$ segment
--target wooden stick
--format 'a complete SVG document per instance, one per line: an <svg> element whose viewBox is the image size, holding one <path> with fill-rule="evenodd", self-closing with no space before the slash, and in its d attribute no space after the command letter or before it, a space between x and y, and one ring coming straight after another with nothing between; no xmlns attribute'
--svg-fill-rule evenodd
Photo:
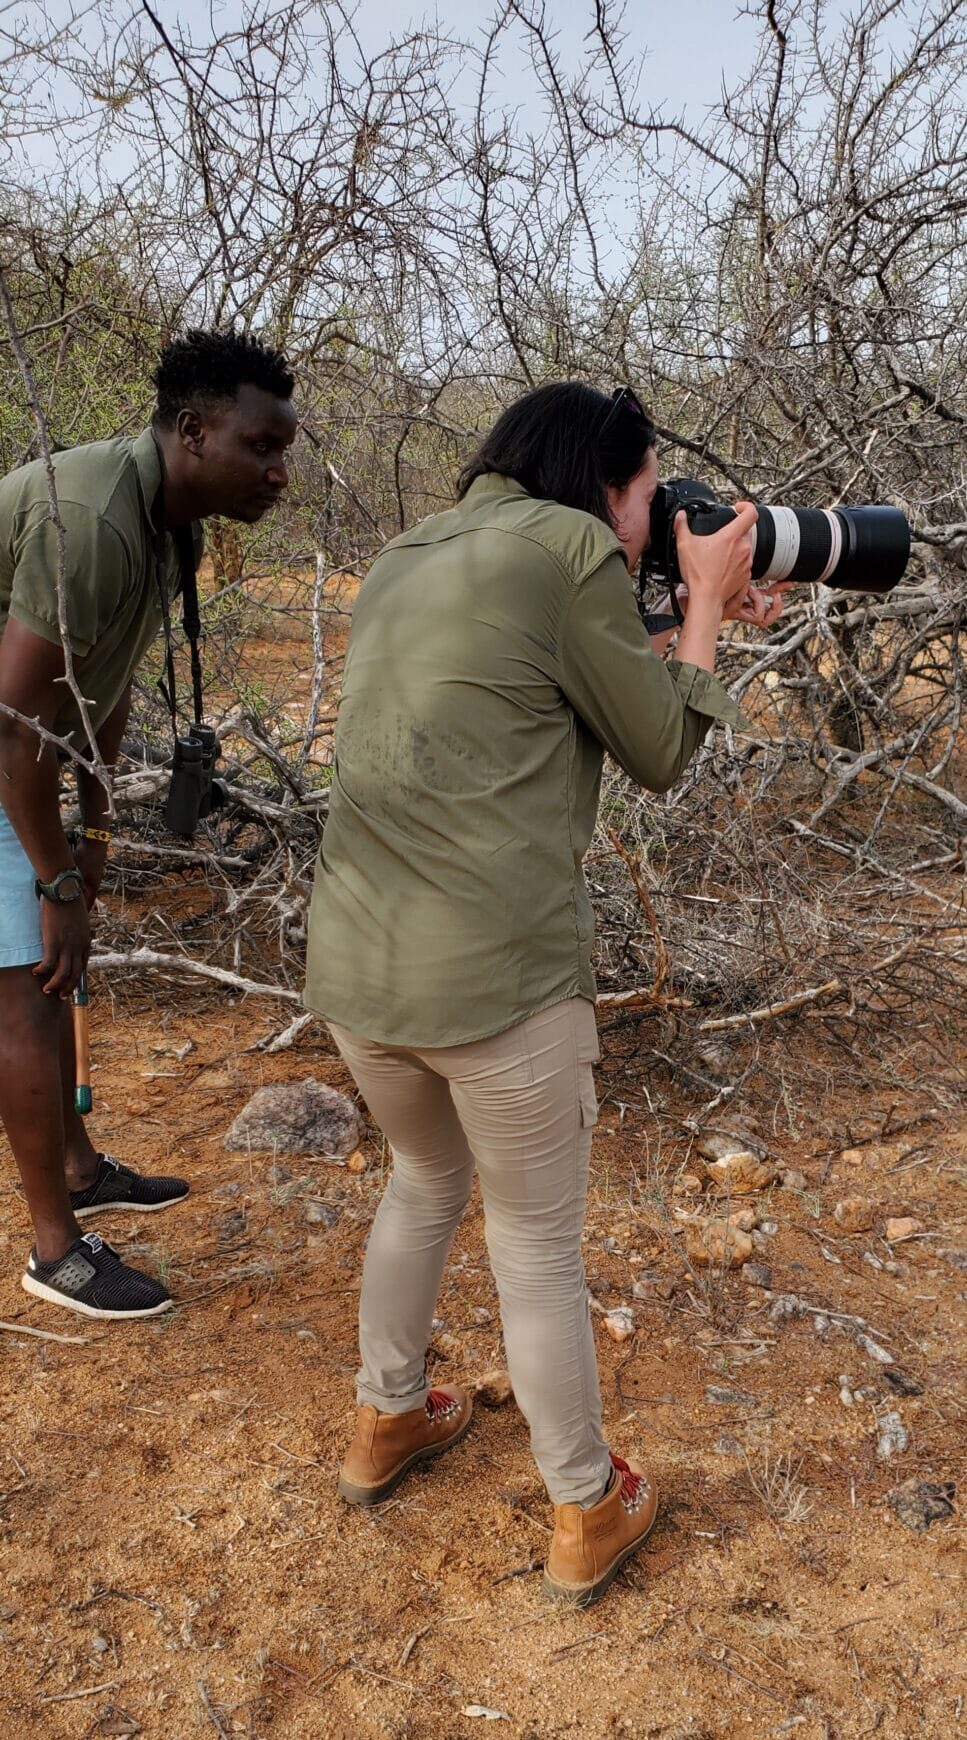
<svg viewBox="0 0 967 1740"><path fill-rule="evenodd" d="M92 1092L90 1084L90 1052L88 1004L89 998L86 970L81 976L73 994L72 1005L75 1059L75 1085L74 1102L76 1113L86 1116L92 1109Z"/></svg>

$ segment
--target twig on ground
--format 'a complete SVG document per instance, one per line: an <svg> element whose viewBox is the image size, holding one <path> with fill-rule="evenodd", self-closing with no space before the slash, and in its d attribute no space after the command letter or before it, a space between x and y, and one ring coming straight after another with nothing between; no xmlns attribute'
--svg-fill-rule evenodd
<svg viewBox="0 0 967 1740"><path fill-rule="evenodd" d="M209 1693L204 1681L199 1679L196 1684L198 1695L204 1711L223 1740L231 1740L230 1731L225 1727L216 1710L212 1705Z"/></svg>
<svg viewBox="0 0 967 1740"><path fill-rule="evenodd" d="M57 1694L51 1694L40 1698L39 1702L43 1704L66 1701L74 1701L91 1697L117 1688L119 1682L106 1682L92 1688Z"/></svg>
<svg viewBox="0 0 967 1740"><path fill-rule="evenodd" d="M6 1331L12 1333L55 1342L78 1345L87 1345L90 1338L81 1336L75 1336L42 1330L25 1325L0 1320L0 1331Z"/></svg>

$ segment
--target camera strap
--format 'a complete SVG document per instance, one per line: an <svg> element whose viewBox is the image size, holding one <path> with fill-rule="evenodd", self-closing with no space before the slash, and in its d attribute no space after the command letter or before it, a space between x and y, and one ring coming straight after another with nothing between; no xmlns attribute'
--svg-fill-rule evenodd
<svg viewBox="0 0 967 1740"><path fill-rule="evenodd" d="M191 526L177 527L170 533L179 564L182 603L182 624L189 647L194 719L196 726L203 721L203 694L199 642L201 630L197 586L195 551ZM163 528L154 527L155 574L160 597L165 645L166 678L159 679L158 686L170 711L174 734L177 739L177 698L167 574L168 566L167 534Z"/></svg>
<svg viewBox="0 0 967 1740"><path fill-rule="evenodd" d="M669 523L666 532L665 565L664 572L669 582L669 598L671 605L671 613L651 613L646 610L643 592L643 580L640 568L637 584L638 600L638 613L645 628L649 635L661 635L684 625L684 616L677 596L676 583L679 574L673 524Z"/></svg>
<svg viewBox="0 0 967 1740"><path fill-rule="evenodd" d="M680 626L679 618L670 613L652 613L645 610L643 600L639 599L638 612L644 627L649 635L660 635L668 632Z"/></svg>

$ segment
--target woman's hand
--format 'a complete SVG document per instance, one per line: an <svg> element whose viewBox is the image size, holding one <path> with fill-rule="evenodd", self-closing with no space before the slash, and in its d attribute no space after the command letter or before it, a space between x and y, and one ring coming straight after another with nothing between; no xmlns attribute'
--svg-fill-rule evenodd
<svg viewBox="0 0 967 1740"><path fill-rule="evenodd" d="M784 606L784 593L789 590L794 582L787 581L774 583L765 587L750 585L744 598L737 595L728 605L723 613L722 621L737 621L764 628L771 627L781 614Z"/></svg>
<svg viewBox="0 0 967 1740"><path fill-rule="evenodd" d="M758 518L758 510L752 502L738 502L735 508L736 518L712 534L696 535L690 530L684 509L676 515L674 526L679 567L693 603L700 603L703 609L717 610L721 620L729 607L745 600L750 587L753 552L752 530Z"/></svg>

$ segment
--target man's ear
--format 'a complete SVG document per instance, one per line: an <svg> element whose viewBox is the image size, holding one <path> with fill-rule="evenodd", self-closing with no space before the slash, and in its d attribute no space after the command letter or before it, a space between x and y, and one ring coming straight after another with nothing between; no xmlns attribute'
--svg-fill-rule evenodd
<svg viewBox="0 0 967 1740"><path fill-rule="evenodd" d="M178 413L176 424L176 431L183 446L198 458L202 456L204 445L204 422L196 410L185 408Z"/></svg>

